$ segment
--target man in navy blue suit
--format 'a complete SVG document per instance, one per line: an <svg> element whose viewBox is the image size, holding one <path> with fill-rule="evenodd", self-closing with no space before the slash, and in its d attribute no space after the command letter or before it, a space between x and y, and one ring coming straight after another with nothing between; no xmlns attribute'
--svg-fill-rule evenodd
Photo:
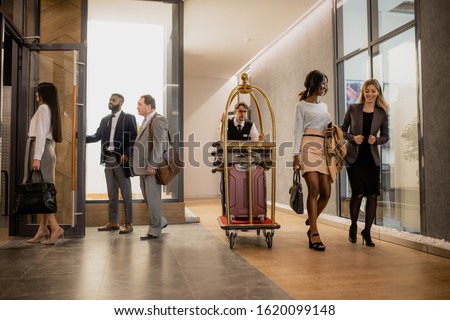
<svg viewBox="0 0 450 320"><path fill-rule="evenodd" d="M98 228L98 231L106 231L119 230L120 234L129 233L133 231L132 222L133 218L131 180L130 179L131 173L129 163L133 145L137 135L137 129L135 116L124 112L121 109L124 102L124 98L121 94L113 93L110 98L108 106L111 113L103 118L95 134L86 137L86 143L91 143L101 141L101 158L100 163L105 166L105 173L109 202L109 220L106 225ZM117 196L120 188L125 208L125 223L119 227L118 212L119 197Z"/></svg>

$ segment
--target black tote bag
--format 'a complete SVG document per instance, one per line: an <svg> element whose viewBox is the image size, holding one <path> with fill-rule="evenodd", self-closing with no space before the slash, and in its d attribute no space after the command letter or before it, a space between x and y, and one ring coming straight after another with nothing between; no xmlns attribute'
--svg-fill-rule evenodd
<svg viewBox="0 0 450 320"><path fill-rule="evenodd" d="M293 183L289 190L290 196L290 206L292 210L298 214L304 214L303 195L302 186L300 176L300 170L295 170L293 176Z"/></svg>
<svg viewBox="0 0 450 320"><path fill-rule="evenodd" d="M41 170L35 171L32 170L26 182L18 186L16 192L16 201L15 214L55 213L57 212L56 191L55 184L48 182L44 182ZM33 182L32 175L38 174L38 182Z"/></svg>

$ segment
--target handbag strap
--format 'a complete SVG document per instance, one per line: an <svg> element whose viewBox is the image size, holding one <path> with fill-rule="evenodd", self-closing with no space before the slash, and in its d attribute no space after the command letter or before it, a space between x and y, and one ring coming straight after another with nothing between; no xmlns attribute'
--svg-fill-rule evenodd
<svg viewBox="0 0 450 320"><path fill-rule="evenodd" d="M300 171L301 170L295 170L293 174L293 184L297 183L301 184Z"/></svg>
<svg viewBox="0 0 450 320"><path fill-rule="evenodd" d="M43 179L42 171L39 169L40 170L35 170L31 169L29 175L28 174L28 179L26 181L27 184L31 183L33 174L38 174L39 182L42 183L44 182Z"/></svg>
<svg viewBox="0 0 450 320"><path fill-rule="evenodd" d="M162 116L157 113L152 117L148 126L149 130L149 141L153 143L153 137L152 126L153 122L156 117L160 117ZM171 137L169 129L167 130L169 141L169 146L173 146L172 145Z"/></svg>

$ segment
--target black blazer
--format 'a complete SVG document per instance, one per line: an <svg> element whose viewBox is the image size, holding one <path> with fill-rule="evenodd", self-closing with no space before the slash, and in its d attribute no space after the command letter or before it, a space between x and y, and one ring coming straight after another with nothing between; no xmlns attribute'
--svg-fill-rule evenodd
<svg viewBox="0 0 450 320"><path fill-rule="evenodd" d="M117 122L114 135L114 156L119 163L121 155L126 155L129 159L131 158L132 150L137 134L137 130L136 119L134 115L128 114L122 111ZM109 140L107 124L110 115L103 117L95 134L86 136L86 143L91 143L101 141L101 157L100 162L102 165L105 161L107 147ZM129 160L124 166L126 176L130 176L129 165Z"/></svg>
<svg viewBox="0 0 450 320"><path fill-rule="evenodd" d="M346 145L347 153L344 159L348 163L353 163L357 160L358 152L358 145L353 140L353 136L362 134L363 120L363 103L359 103L357 104L353 104L348 107L342 126L340 127L344 133L344 137L348 142ZM389 139L388 117L386 112L381 107L375 106L370 133L370 135L377 137L375 144L369 146L376 166L380 166L381 164L380 157L378 149L378 145L385 144ZM378 137L378 131L380 134ZM348 132L349 127L350 131Z"/></svg>

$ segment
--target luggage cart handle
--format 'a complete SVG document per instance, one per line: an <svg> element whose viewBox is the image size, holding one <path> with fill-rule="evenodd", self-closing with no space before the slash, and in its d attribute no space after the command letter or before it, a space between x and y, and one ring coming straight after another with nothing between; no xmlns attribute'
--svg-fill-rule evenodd
<svg viewBox="0 0 450 320"><path fill-rule="evenodd" d="M243 172L247 172L249 170L249 166L246 162L245 164L236 164L235 166L236 170ZM254 164L252 164L251 167L252 171L256 169L256 165Z"/></svg>

